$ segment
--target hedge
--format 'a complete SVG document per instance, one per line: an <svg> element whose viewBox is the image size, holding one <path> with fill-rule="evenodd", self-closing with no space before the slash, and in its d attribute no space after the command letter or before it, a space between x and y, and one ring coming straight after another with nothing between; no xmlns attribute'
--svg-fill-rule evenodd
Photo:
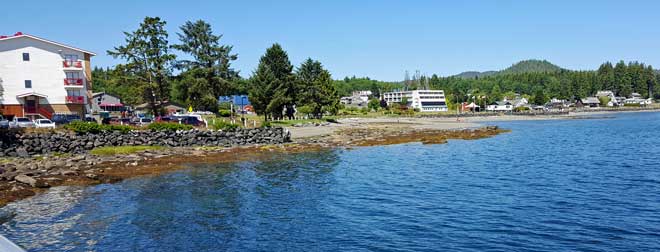
<svg viewBox="0 0 660 252"><path fill-rule="evenodd" d="M193 126L184 124L174 123L158 122L154 122L156 123L152 123L147 126L148 129L154 131L170 131L185 130L189 130L193 128Z"/></svg>

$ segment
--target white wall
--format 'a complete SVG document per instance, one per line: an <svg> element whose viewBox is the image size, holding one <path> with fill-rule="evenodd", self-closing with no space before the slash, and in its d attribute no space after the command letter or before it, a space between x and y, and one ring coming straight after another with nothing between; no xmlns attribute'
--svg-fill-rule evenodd
<svg viewBox="0 0 660 252"><path fill-rule="evenodd" d="M62 64L65 54L72 54L77 55L80 60L84 60L84 54L81 52L40 41L27 37L22 37L18 38L10 39L0 41L0 76L3 80L3 86L5 90L2 100L4 104L21 104L23 99L19 102L16 97L17 94L32 92L48 95L48 99L40 99L42 104L46 103L55 104L65 104L65 96L67 96L67 92L63 82L66 77ZM82 96L86 95L86 79L83 63L83 71L80 71L80 75L83 80L83 88L78 88ZM32 89L25 89L24 80L32 80ZM30 53L30 61L23 61L22 53Z"/></svg>

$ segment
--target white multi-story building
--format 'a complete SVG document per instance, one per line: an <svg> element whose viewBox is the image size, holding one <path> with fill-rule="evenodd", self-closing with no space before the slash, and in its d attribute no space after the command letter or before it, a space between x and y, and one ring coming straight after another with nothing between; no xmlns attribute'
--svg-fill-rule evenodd
<svg viewBox="0 0 660 252"><path fill-rule="evenodd" d="M5 92L0 99L0 112L6 116L22 116L36 118L50 118L55 113L84 115L90 110L91 86L91 71L90 58L96 55L91 52L23 33L18 32L12 36L0 36L0 80Z"/></svg>
<svg viewBox="0 0 660 252"><path fill-rule="evenodd" d="M388 106L394 103L401 103L404 97L408 100L408 106L412 108L417 109L422 112L434 112L447 111L448 109L444 92L443 90L414 90L412 91L408 91L388 92L382 94L382 99L387 102Z"/></svg>

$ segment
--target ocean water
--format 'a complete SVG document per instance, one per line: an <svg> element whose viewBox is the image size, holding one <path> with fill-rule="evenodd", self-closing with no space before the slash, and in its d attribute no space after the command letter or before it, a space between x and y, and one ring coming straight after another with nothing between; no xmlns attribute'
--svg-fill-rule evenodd
<svg viewBox="0 0 660 252"><path fill-rule="evenodd" d="M660 113L630 113L601 119L549 121L505 122L494 123L513 131L491 138L472 141L455 140L441 145L404 144L284 155L278 154L262 160L225 164L192 166L188 169L158 176L130 179L120 183L86 187L59 187L39 196L11 204L2 210L16 212L14 219L0 225L0 233L31 251L660 251Z"/></svg>

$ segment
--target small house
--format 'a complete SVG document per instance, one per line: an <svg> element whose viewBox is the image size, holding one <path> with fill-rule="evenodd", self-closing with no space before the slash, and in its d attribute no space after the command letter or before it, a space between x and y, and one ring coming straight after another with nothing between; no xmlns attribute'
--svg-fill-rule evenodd
<svg viewBox="0 0 660 252"><path fill-rule="evenodd" d="M486 108L487 111L500 112L505 112L512 111L513 109L513 105L511 102L507 101L496 101L498 102L494 102L488 105Z"/></svg>
<svg viewBox="0 0 660 252"><path fill-rule="evenodd" d="M182 105L167 101L166 101L162 103L162 107L167 115L179 113L186 113L187 109ZM149 103L145 103L137 106L135 108L136 111L141 112L146 114L150 114L152 111L151 105Z"/></svg>
<svg viewBox="0 0 660 252"><path fill-rule="evenodd" d="M101 112L119 113L126 110L126 107L122 104L121 99L117 96L103 92L93 93L91 105L92 109L92 113L97 114Z"/></svg>
<svg viewBox="0 0 660 252"><path fill-rule="evenodd" d="M586 98L581 100L581 104L585 107L599 107L600 105L600 101L598 98L594 97L588 97Z"/></svg>

